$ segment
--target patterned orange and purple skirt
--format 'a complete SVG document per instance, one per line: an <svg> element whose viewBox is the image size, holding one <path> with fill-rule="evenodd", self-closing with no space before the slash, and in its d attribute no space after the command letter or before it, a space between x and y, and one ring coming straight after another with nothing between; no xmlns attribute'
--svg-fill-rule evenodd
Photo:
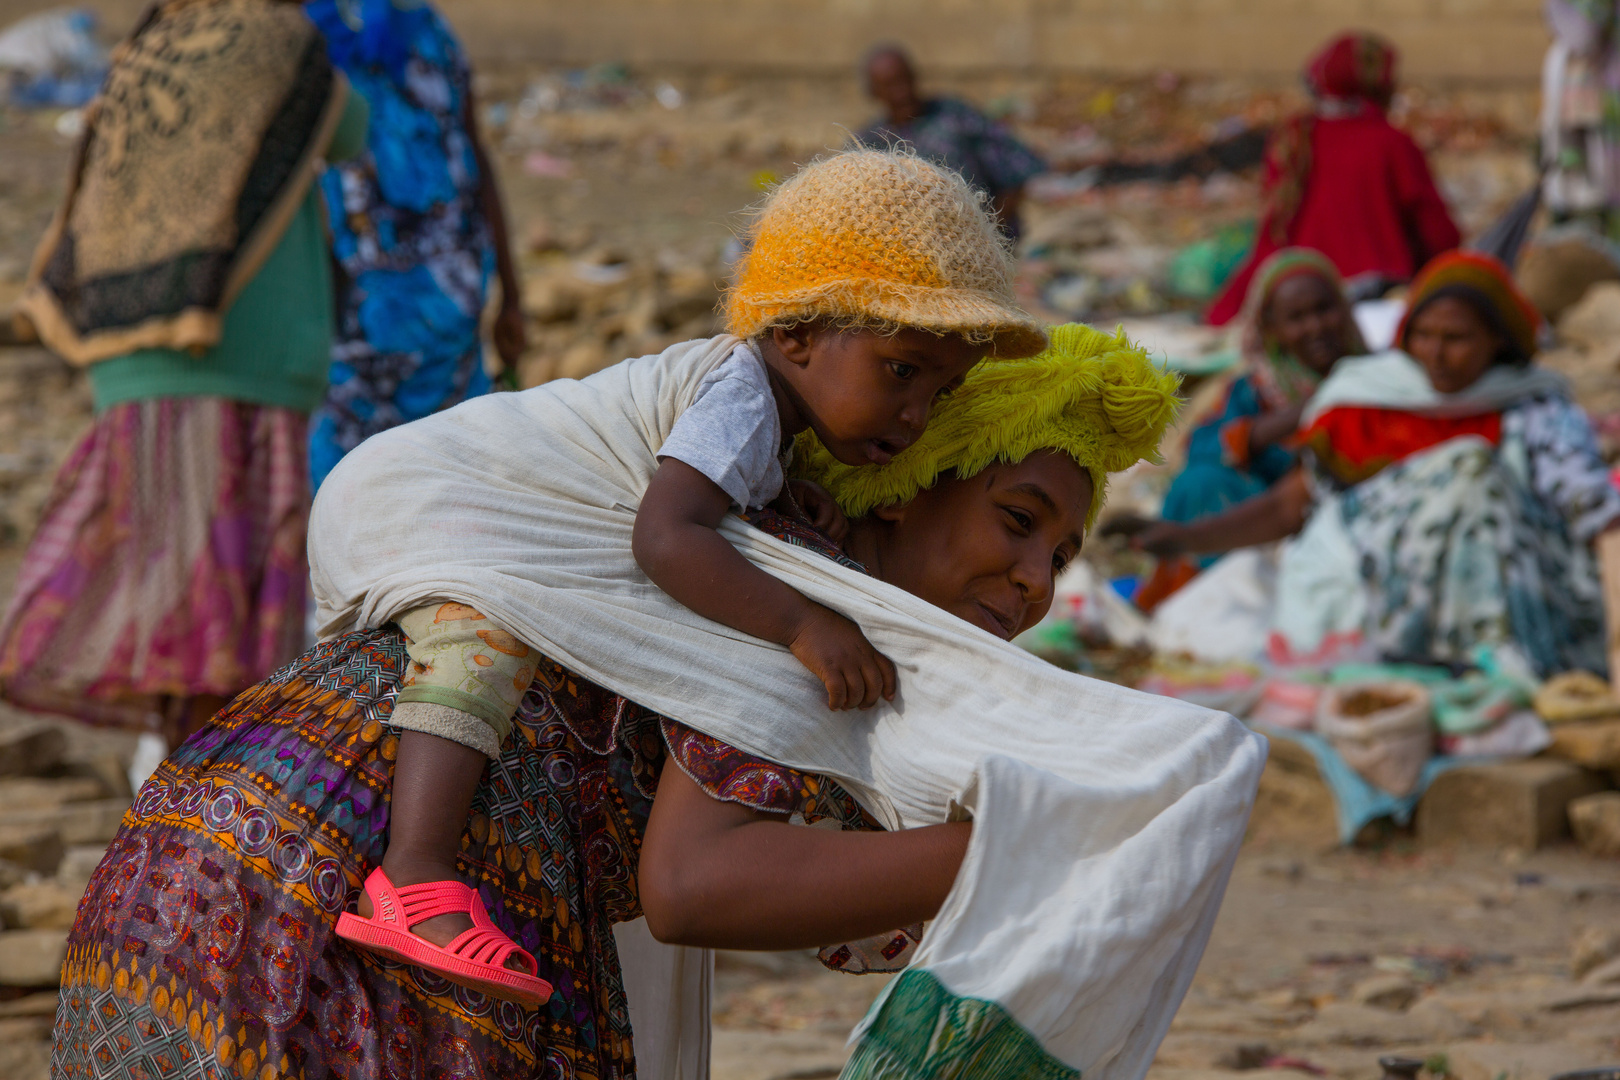
<svg viewBox="0 0 1620 1080"><path fill-rule="evenodd" d="M611 1080L635 1076L631 1033L612 925L640 916L636 869L645 825L666 752L712 796L766 810L871 827L858 805L834 782L760 761L656 715L543 658L499 758L488 767L462 838L458 867L502 929L533 955L555 992L546 1006L531 1010L452 985L431 973L353 949L335 936L335 924L385 850L396 734L387 726L408 662L403 633L391 626L325 642L233 702L175 752L143 787L86 893L71 934L54 1037L53 1076L60 1079L141 1077L292 1077Z"/></svg>

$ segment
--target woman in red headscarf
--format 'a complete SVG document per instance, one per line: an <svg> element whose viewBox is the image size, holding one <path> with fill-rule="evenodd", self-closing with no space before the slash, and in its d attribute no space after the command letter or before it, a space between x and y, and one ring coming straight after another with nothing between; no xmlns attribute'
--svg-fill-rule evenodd
<svg viewBox="0 0 1620 1080"><path fill-rule="evenodd" d="M1434 256L1457 246L1461 237L1437 189L1421 149L1408 134L1391 125L1386 115L1394 92L1396 56L1393 46L1373 34L1355 33L1338 36L1311 60L1304 77L1313 99L1313 109L1288 120L1274 133L1266 153L1263 177L1265 205L1254 249L1211 307L1209 322L1222 326L1238 313L1255 270L1276 250L1289 246L1311 247L1327 255L1354 290L1356 277L1372 276L1403 283Z"/></svg>

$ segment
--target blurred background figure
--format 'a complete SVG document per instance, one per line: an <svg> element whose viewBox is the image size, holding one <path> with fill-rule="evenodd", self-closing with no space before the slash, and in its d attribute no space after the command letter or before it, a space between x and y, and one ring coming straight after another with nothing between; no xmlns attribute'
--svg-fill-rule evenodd
<svg viewBox="0 0 1620 1080"><path fill-rule="evenodd" d="M1544 10L1553 38L1544 62L1541 126L1541 150L1544 169L1543 197L1555 223L1578 222L1613 240L1619 223L1613 214L1620 199L1620 48L1615 39L1618 5L1612 0L1547 0Z"/></svg>
<svg viewBox="0 0 1620 1080"><path fill-rule="evenodd" d="M921 97L914 68L904 48L887 44L874 47L866 57L863 72L868 95L883 106L887 114L856 135L855 140L878 149L899 140L909 144L923 157L959 171L973 187L985 193L1004 230L1015 240L1020 234L1020 208L1026 183L1046 168L1040 158L1006 130L967 103L949 97Z"/></svg>
<svg viewBox="0 0 1620 1080"><path fill-rule="evenodd" d="M493 170L478 132L470 66L448 26L430 4L404 0L317 0L306 5L307 14L326 36L330 58L373 105L365 153L328 171L322 181L339 272L337 325L327 397L313 420L310 469L316 486L346 453L372 434L435 412L491 390L480 347L480 326L491 273L498 274L502 292L493 337L501 362L510 369L526 347L521 292Z"/></svg>
<svg viewBox="0 0 1620 1080"><path fill-rule="evenodd" d="M60 470L40 525L25 555L0 633L0 695L16 705L142 729L160 715L171 747L235 695L303 651L308 507L307 415L321 401L332 337L332 279L314 179L317 159L341 159L363 146L367 104L328 63L319 37L295 5L264 0L200 0L154 9L120 50L87 126L65 204L41 245L20 313L53 351L88 370L97 418Z"/></svg>
<svg viewBox="0 0 1620 1080"><path fill-rule="evenodd" d="M1303 77L1312 98L1312 108L1280 124L1266 151L1262 182L1264 205L1253 250L1212 305L1207 319L1222 326L1237 314L1256 270L1275 250L1287 246L1314 248L1326 254L1346 280L1352 301L1380 295L1388 285L1408 281L1419 267L1460 243L1460 233L1439 193L1423 152L1409 134L1391 124L1387 116L1396 89L1396 51L1387 41L1370 33L1348 33L1331 40L1308 64Z"/></svg>

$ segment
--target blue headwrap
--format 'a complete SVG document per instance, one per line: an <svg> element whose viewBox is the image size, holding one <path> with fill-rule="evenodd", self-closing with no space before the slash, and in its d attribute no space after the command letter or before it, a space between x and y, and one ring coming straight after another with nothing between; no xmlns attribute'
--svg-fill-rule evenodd
<svg viewBox="0 0 1620 1080"><path fill-rule="evenodd" d="M382 69L397 84L403 84L405 68L410 56L410 46L424 23L432 19L431 10L423 3L406 0L313 0L305 5L306 14L326 38L329 57L334 66L349 72L361 69Z"/></svg>

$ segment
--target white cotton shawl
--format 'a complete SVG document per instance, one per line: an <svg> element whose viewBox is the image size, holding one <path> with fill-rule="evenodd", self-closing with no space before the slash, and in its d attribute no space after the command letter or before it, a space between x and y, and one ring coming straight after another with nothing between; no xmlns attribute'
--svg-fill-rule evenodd
<svg viewBox="0 0 1620 1080"><path fill-rule="evenodd" d="M1492 365L1473 386L1457 393L1443 394L1435 390L1421 364L1398 348L1366 356L1341 359L1311 397L1303 413L1300 426L1307 427L1330 409L1345 407L1396 409L1436 417L1460 417L1500 411L1518 402L1542 395L1570 397L1570 383L1559 373L1537 366Z"/></svg>
<svg viewBox="0 0 1620 1080"><path fill-rule="evenodd" d="M1265 754L1263 741L1227 715L1069 674L903 591L728 518L721 531L751 560L811 598L851 617L899 669L897 701L861 713L829 713L821 685L787 650L704 619L670 599L641 573L630 553L635 510L656 466L656 451L706 373L736 347L736 338L718 336L617 365L585 379L485 397L371 438L350 454L324 482L311 514L310 559L323 636L378 625L433 598L470 603L558 661L611 690L760 757L838 779L888 828L913 827L970 815L975 822L970 848L951 894L913 961L959 998L995 1002L1061 1064L1102 1080L1134 1080L1144 1074L1202 956L1247 819Z"/></svg>

